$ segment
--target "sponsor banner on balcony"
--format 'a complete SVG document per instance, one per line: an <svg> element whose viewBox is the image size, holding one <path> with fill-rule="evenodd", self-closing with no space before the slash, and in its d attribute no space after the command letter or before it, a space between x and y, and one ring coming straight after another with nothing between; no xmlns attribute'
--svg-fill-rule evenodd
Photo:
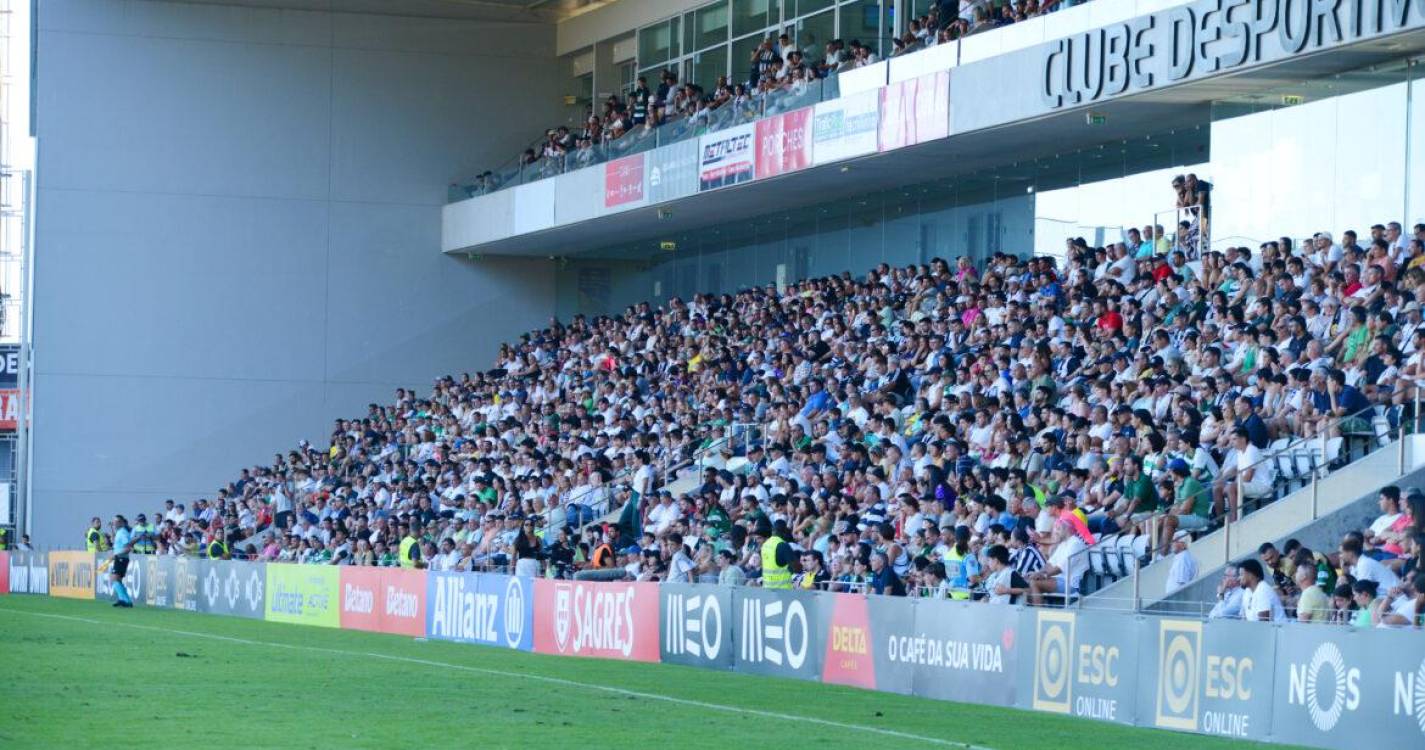
<svg viewBox="0 0 1425 750"><path fill-rule="evenodd" d="M48 561L49 569L48 574L49 590L50 596L81 599L93 599L95 595L95 555L91 552L63 551L54 551L49 553Z"/></svg>
<svg viewBox="0 0 1425 750"><path fill-rule="evenodd" d="M647 204L647 197L645 193L645 153L640 153L606 162L604 166L604 208L632 208Z"/></svg>
<svg viewBox="0 0 1425 750"><path fill-rule="evenodd" d="M888 661L915 665L914 694L945 700L1007 706L1014 705L1018 678L1018 654L1022 646L1016 641L1021 612L1015 607L958 601L923 599L916 602L913 631L886 645Z"/></svg>
<svg viewBox="0 0 1425 750"><path fill-rule="evenodd" d="M704 585L664 584L659 587L659 603L661 627L660 656L662 662L721 669L732 668L734 646L732 592L730 587Z"/></svg>
<svg viewBox="0 0 1425 750"><path fill-rule="evenodd" d="M330 627L340 627L340 571L338 567L325 565L274 564L266 564L265 618L270 621ZM215 566L221 568L219 561L212 561Z"/></svg>
<svg viewBox="0 0 1425 750"><path fill-rule="evenodd" d="M757 151L756 156L756 178L760 179L797 171L812 166L812 152L811 127L813 108L809 107L764 118L755 123Z"/></svg>
<svg viewBox="0 0 1425 750"><path fill-rule="evenodd" d="M821 679L826 646L826 622L819 598L829 595L797 591L771 591L753 588L737 588L733 596L737 650L733 667L740 672L815 680Z"/></svg>
<svg viewBox="0 0 1425 750"><path fill-rule="evenodd" d="M755 177L756 148L754 143L756 135L755 123L747 123L704 135L700 138L699 191L706 191L750 181Z"/></svg>
<svg viewBox="0 0 1425 750"><path fill-rule="evenodd" d="M879 150L886 151L948 137L950 124L950 101L949 96L950 76L948 71L941 71L893 83L881 90L881 106Z"/></svg>
<svg viewBox="0 0 1425 750"><path fill-rule="evenodd" d="M1245 739L1267 740L1271 729L1272 673L1275 637L1270 637L1259 623L1223 620L1208 621L1165 618L1146 620L1140 628L1139 704L1139 723L1147 726L1222 735Z"/></svg>
<svg viewBox="0 0 1425 750"><path fill-rule="evenodd" d="M653 149L645 154L646 174L645 183L648 202L654 204L691 195L698 191L700 148L699 139L689 139Z"/></svg>
<svg viewBox="0 0 1425 750"><path fill-rule="evenodd" d="M880 95L877 89L815 104L812 131L814 164L819 165L876 152L878 147L878 134Z"/></svg>
<svg viewBox="0 0 1425 750"><path fill-rule="evenodd" d="M427 594L426 634L429 638L528 650L532 647L534 593L531 579L505 575L431 571L427 573Z"/></svg>
<svg viewBox="0 0 1425 750"><path fill-rule="evenodd" d="M196 597L198 611L210 613L258 619L266 618L269 607L268 594L270 581L267 568L299 569L294 565L283 565L238 561L196 559L191 561L196 569L197 583ZM335 585L330 594L335 597ZM186 582L180 581L178 585L185 586ZM283 589L290 593L290 586Z"/></svg>
<svg viewBox="0 0 1425 750"><path fill-rule="evenodd" d="M1376 628L1358 630L1317 625L1290 624L1277 629L1273 679L1261 681L1272 689L1272 741L1347 749L1365 747L1425 747L1425 642L1417 631Z"/></svg>
<svg viewBox="0 0 1425 750"><path fill-rule="evenodd" d="M614 583L536 579L534 583L535 607L533 648L542 653L652 662L659 660L659 626L658 583Z"/></svg>
<svg viewBox="0 0 1425 750"><path fill-rule="evenodd" d="M42 552L13 551L9 553L9 584L11 593L48 594L48 568L47 563L48 553Z"/></svg>
<svg viewBox="0 0 1425 750"><path fill-rule="evenodd" d="M1020 620L1019 637L1025 639L1025 659L1019 660L1017 700L1020 707L1055 713L1122 723L1134 723L1139 663L1137 657L1139 620L1119 613L1096 613L1043 608L1018 610Z"/></svg>

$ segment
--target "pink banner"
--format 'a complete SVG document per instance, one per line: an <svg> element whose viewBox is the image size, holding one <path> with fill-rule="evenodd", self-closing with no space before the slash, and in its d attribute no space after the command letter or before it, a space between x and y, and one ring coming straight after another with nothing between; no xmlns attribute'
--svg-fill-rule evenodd
<svg viewBox="0 0 1425 750"><path fill-rule="evenodd" d="M604 206L609 208L642 201L644 197L644 154L640 153L605 163L605 185Z"/></svg>
<svg viewBox="0 0 1425 750"><path fill-rule="evenodd" d="M756 178L760 179L804 169L812 164L811 137L812 108L808 107L761 120L756 123L757 152L756 157Z"/></svg>
<svg viewBox="0 0 1425 750"><path fill-rule="evenodd" d="M882 89L882 115L880 123L880 151L886 151L948 137L950 116L949 106L949 71L942 71L894 83Z"/></svg>

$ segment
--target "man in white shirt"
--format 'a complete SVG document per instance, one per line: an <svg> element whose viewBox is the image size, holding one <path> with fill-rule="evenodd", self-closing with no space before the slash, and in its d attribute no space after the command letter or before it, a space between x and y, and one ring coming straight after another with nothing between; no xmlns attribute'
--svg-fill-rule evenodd
<svg viewBox="0 0 1425 750"><path fill-rule="evenodd" d="M1055 544L1054 549L1045 567L1029 575L1031 604L1040 605L1044 594L1054 594L1077 595L1079 583L1088 566L1087 555L1079 554L1086 546L1067 521L1060 521L1054 525L1052 533Z"/></svg>
<svg viewBox="0 0 1425 750"><path fill-rule="evenodd" d="M1263 462L1260 450L1250 442L1248 429L1240 426L1232 432L1236 458L1234 468L1223 472L1219 481L1214 484L1214 501L1219 504L1225 497L1227 509L1233 520L1238 520L1238 510L1241 499L1259 497L1271 491L1275 479L1273 461ZM1240 475L1242 498L1238 498L1238 484L1237 479Z"/></svg>
<svg viewBox="0 0 1425 750"><path fill-rule="evenodd" d="M1240 569L1243 585L1246 590L1245 619L1252 621L1261 621L1278 623L1286 621L1285 610L1273 585L1265 580L1265 575L1261 563L1254 559L1248 559L1241 564Z"/></svg>
<svg viewBox="0 0 1425 750"><path fill-rule="evenodd" d="M1218 600L1209 614L1209 619L1242 619L1245 595L1239 576L1239 569L1234 565L1229 565L1224 569L1223 578L1219 584L1217 596Z"/></svg>
<svg viewBox="0 0 1425 750"><path fill-rule="evenodd" d="M678 506L672 502L672 495L665 491L659 496L659 504L649 510L647 519L648 529L657 537L661 538L681 516Z"/></svg>
<svg viewBox="0 0 1425 750"><path fill-rule="evenodd" d="M1339 558L1343 567L1350 570L1352 576L1359 580L1370 580L1376 582L1380 591L1387 591L1399 585L1399 576L1380 562L1364 554L1362 540L1355 534L1343 540L1339 549Z"/></svg>
<svg viewBox="0 0 1425 750"><path fill-rule="evenodd" d="M1166 587L1165 594L1169 596L1195 580L1198 574L1198 564L1188 549L1190 538L1188 531L1180 530L1174 534L1172 546L1174 551L1173 560Z"/></svg>

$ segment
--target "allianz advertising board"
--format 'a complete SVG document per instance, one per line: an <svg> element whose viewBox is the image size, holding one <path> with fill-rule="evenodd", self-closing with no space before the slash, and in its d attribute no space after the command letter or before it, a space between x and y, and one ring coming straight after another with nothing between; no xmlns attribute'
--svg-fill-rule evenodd
<svg viewBox="0 0 1425 750"><path fill-rule="evenodd" d="M527 651L532 649L534 624L533 617L534 590L531 578L504 575L429 571L427 575L426 612L426 633L429 638L503 647Z"/></svg>

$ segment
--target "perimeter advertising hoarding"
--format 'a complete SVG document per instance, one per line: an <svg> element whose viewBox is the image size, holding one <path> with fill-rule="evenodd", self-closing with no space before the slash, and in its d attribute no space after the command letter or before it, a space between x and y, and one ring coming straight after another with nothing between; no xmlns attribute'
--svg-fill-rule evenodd
<svg viewBox="0 0 1425 750"><path fill-rule="evenodd" d="M814 680L821 679L826 646L825 614L818 598L828 595L795 590L775 591L743 587L736 589L733 596L736 646L734 668L740 672Z"/></svg>
<svg viewBox="0 0 1425 750"><path fill-rule="evenodd" d="M646 204L645 185L645 154L640 153L610 161L604 164L605 179L604 184L604 208L633 207Z"/></svg>
<svg viewBox="0 0 1425 750"><path fill-rule="evenodd" d="M172 605L176 609L191 611L199 611L199 590L204 570L204 562L194 558L178 557L174 559Z"/></svg>
<svg viewBox="0 0 1425 750"><path fill-rule="evenodd" d="M760 179L797 171L811 166L812 154L811 127L813 108L808 107L761 119L755 123L756 137L756 178Z"/></svg>
<svg viewBox="0 0 1425 750"><path fill-rule="evenodd" d="M1138 630L1141 620L1118 613L1096 613L1051 609L1021 609L1020 638L1025 639L1026 658L1019 660L1018 707L1129 724L1135 722Z"/></svg>
<svg viewBox="0 0 1425 750"><path fill-rule="evenodd" d="M815 104L812 131L814 164L819 165L876 152L878 147L878 134L880 97L879 90L871 90L821 103Z"/></svg>
<svg viewBox="0 0 1425 750"><path fill-rule="evenodd" d="M645 187L649 203L656 203L692 195L698 191L699 177L700 139L688 139L646 152L645 157L646 170Z"/></svg>
<svg viewBox="0 0 1425 750"><path fill-rule="evenodd" d="M1165 618L1144 620L1139 630L1141 662L1139 667L1138 716L1140 725L1257 740L1267 740L1271 727L1274 633L1264 630L1262 624L1224 620L1205 622L1198 620Z"/></svg>
<svg viewBox="0 0 1425 750"><path fill-rule="evenodd" d="M48 566L49 592L51 596L81 599L93 599L95 595L95 586L94 575L96 563L94 553L73 551L54 551L49 553Z"/></svg>
<svg viewBox="0 0 1425 750"><path fill-rule="evenodd" d="M949 71L941 71L893 83L881 90L881 105L879 151L887 151L948 137L950 125Z"/></svg>
<svg viewBox="0 0 1425 750"><path fill-rule="evenodd" d="M169 556L161 556L145 555L142 560L135 560L143 569L144 586L142 602L145 606L161 608L173 608L174 570L175 557Z"/></svg>
<svg viewBox="0 0 1425 750"><path fill-rule="evenodd" d="M869 597L857 594L828 594L821 595L823 619L827 624L822 674L822 682L902 693L911 693L915 669L909 663L887 658L898 639L913 636L915 600L891 597Z"/></svg>
<svg viewBox="0 0 1425 750"><path fill-rule="evenodd" d="M279 568L300 570L299 566L252 562L197 559L190 561L195 564L197 579L197 608L202 612L258 619L270 619L289 622L305 620L282 619L268 616L271 568ZM277 573L280 578L285 573Z"/></svg>
<svg viewBox="0 0 1425 750"><path fill-rule="evenodd" d="M336 628L340 626L340 570L333 566L284 564L273 563L266 565L265 620Z"/></svg>
<svg viewBox="0 0 1425 750"><path fill-rule="evenodd" d="M582 581L559 581L540 578L534 580L534 650L541 653L655 662L659 659L658 583L613 583Z"/></svg>
<svg viewBox="0 0 1425 750"><path fill-rule="evenodd" d="M699 191L705 191L747 182L754 178L756 151L755 144L756 132L755 123L747 123L704 135L700 138Z"/></svg>
<svg viewBox="0 0 1425 750"><path fill-rule="evenodd" d="M9 574L10 564L8 552L0 551L0 595L6 594L10 593L9 582Z"/></svg>
<svg viewBox="0 0 1425 750"><path fill-rule="evenodd" d="M1004 605L924 599L916 602L913 635L897 639L889 644L887 658L915 665L913 694L938 699L1013 707L1016 699L1019 655L1022 646L1017 640L1021 609Z"/></svg>
<svg viewBox="0 0 1425 750"><path fill-rule="evenodd" d="M13 551L9 553L9 584L11 593L48 594L48 578L47 553L41 552Z"/></svg>
<svg viewBox="0 0 1425 750"><path fill-rule="evenodd" d="M1291 623L1277 629L1272 697L1271 734L1274 741L1354 750L1361 747L1425 747L1425 642L1418 631L1375 628L1363 630Z"/></svg>
<svg viewBox="0 0 1425 750"><path fill-rule="evenodd" d="M661 662L727 670L732 667L734 643L732 588L721 586L674 584L662 584L659 588L659 605L661 626L660 656Z"/></svg>
<svg viewBox="0 0 1425 750"><path fill-rule="evenodd" d="M426 634L428 638L527 650L532 649L533 611L534 595L532 579L506 575L432 571L427 573L426 610Z"/></svg>

